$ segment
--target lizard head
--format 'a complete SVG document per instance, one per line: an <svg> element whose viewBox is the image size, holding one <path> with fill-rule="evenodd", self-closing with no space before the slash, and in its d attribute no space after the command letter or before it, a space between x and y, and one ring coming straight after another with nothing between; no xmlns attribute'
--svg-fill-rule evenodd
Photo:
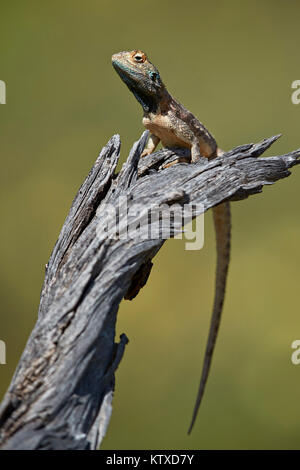
<svg viewBox="0 0 300 470"><path fill-rule="evenodd" d="M118 74L142 106L145 112L154 112L157 108L163 92L165 88L158 71L154 65L149 61L145 53L139 50L135 50L130 52L122 52L112 55L112 64Z"/></svg>

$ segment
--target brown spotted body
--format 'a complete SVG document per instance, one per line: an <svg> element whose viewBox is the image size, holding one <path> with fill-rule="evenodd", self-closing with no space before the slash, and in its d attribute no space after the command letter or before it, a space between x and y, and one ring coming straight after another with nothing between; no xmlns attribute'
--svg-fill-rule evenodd
<svg viewBox="0 0 300 470"><path fill-rule="evenodd" d="M199 148L200 155L192 155L192 161L197 161L197 157L201 156L206 157L210 157L216 153L217 149L217 145L214 139L202 124L188 111L172 98L171 99L167 110L160 110L156 113L145 113L142 121L145 128L149 130L154 135L159 138L164 147L184 147L192 149L194 142ZM147 154L148 146L143 156ZM151 148L151 152L155 149Z"/></svg>
<svg viewBox="0 0 300 470"><path fill-rule="evenodd" d="M193 162L196 162L200 156L209 157L216 155L217 149L216 141L202 123L189 111L185 108L165 90L156 112L144 112L144 116L142 121L144 126L155 136L159 139L164 147L185 147L191 149L191 157ZM150 144L150 152L148 144L142 156L149 154L154 150Z"/></svg>
<svg viewBox="0 0 300 470"><path fill-rule="evenodd" d="M113 55L112 60L114 68L142 106L144 111L143 124L151 133L146 147L141 156L145 156L153 152L160 141L164 147L185 147L191 149L191 160L194 164L202 157L213 158L223 153L218 147L214 138L200 121L169 94L155 66L150 62L145 53L139 50L128 52L122 52ZM231 227L229 202L225 202L213 208L214 222L216 235L217 255L217 263L215 287L215 294L213 310L199 387L190 427L188 432L190 433L194 424L204 392L210 368L220 322L225 293L230 254L230 239Z"/></svg>

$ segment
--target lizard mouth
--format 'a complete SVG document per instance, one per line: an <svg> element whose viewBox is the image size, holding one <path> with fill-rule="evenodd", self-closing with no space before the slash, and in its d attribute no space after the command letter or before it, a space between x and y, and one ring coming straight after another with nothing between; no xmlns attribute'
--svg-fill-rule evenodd
<svg viewBox="0 0 300 470"><path fill-rule="evenodd" d="M113 55L112 60L112 64L114 68L123 81L127 83L131 83L132 85L137 87L137 83L142 83L143 79L143 74L137 71L133 70L130 66L118 61L116 58L115 60Z"/></svg>

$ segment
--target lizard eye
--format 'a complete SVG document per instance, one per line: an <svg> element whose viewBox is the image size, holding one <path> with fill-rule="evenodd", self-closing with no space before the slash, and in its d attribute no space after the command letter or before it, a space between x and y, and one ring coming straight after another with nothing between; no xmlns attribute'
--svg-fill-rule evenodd
<svg viewBox="0 0 300 470"><path fill-rule="evenodd" d="M134 55L134 58L136 62L141 63L145 62L146 58L145 54L138 53Z"/></svg>

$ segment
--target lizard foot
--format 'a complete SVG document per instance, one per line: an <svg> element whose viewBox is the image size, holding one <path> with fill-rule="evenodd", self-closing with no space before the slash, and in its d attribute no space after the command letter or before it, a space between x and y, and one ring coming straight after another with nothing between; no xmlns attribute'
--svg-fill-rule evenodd
<svg viewBox="0 0 300 470"><path fill-rule="evenodd" d="M169 163L163 165L162 168L164 169L169 167L175 164L180 163L190 163L190 158L186 157L178 157L177 159Z"/></svg>
<svg viewBox="0 0 300 470"><path fill-rule="evenodd" d="M194 156L194 154L191 160L191 163L194 164L207 164L208 160L208 159L200 155Z"/></svg>
<svg viewBox="0 0 300 470"><path fill-rule="evenodd" d="M152 150L148 149L144 149L144 150L141 154L141 158L151 154L152 152Z"/></svg>

